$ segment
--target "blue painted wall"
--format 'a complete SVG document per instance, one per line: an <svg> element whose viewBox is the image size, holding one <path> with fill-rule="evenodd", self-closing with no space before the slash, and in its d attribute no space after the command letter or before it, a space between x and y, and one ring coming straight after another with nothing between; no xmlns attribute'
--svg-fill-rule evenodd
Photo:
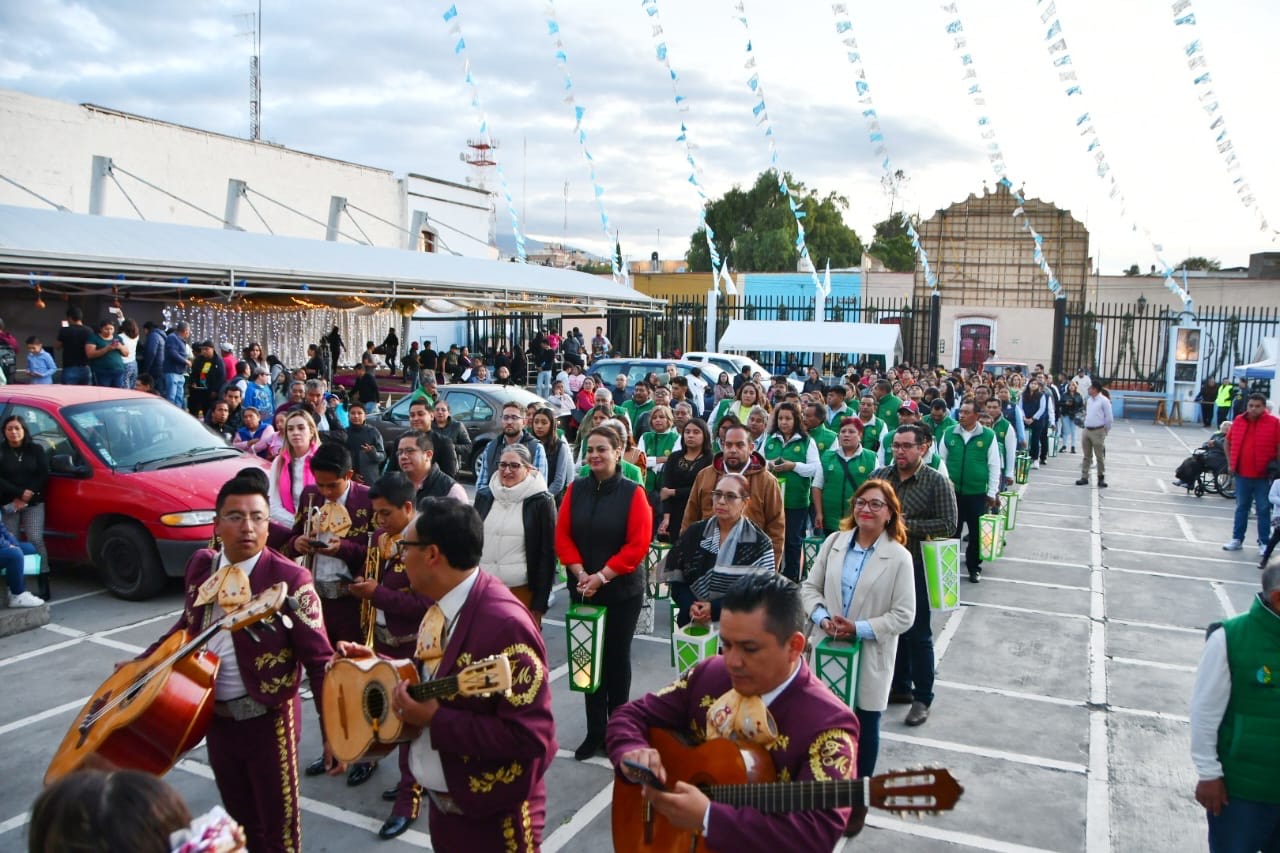
<svg viewBox="0 0 1280 853"><path fill-rule="evenodd" d="M748 273L746 277L745 294L748 299L755 297L782 297L795 298L803 296L811 300L814 296L813 278L807 273ZM830 298L849 298L862 296L862 277L860 273L852 272L831 273L831 291Z"/></svg>

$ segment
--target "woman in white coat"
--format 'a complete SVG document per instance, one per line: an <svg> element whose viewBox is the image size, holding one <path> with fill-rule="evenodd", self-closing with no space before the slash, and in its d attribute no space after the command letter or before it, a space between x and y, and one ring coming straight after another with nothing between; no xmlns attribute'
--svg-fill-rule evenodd
<svg viewBox="0 0 1280 853"><path fill-rule="evenodd" d="M915 581L910 553L904 546L906 535L900 504L892 486L884 480L871 479L857 489L839 531L826 539L801 590L805 608L817 630L837 639L862 639L855 711L860 723L858 751L858 777L872 776L879 749L880 716L887 707L899 635L911 627L915 617Z"/></svg>

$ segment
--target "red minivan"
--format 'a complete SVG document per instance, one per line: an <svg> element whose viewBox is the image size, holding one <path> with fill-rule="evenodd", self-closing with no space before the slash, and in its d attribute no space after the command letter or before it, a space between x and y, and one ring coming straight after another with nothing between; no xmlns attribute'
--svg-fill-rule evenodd
<svg viewBox="0 0 1280 853"><path fill-rule="evenodd" d="M126 599L141 600L157 594L169 576L182 577L187 560L196 549L208 544L212 536L216 495L223 484L244 467L266 467L263 461L232 448L192 416L155 395L126 390L86 386L48 385L11 385L0 387L0 422L15 414L22 417L32 438L43 447L52 470L46 489L46 544L51 560L96 565L109 592Z"/></svg>

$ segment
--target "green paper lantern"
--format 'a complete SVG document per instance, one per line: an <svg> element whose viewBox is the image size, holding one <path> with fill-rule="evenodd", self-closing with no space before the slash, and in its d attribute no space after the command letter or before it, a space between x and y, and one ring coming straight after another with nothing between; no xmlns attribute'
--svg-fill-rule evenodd
<svg viewBox="0 0 1280 853"><path fill-rule="evenodd" d="M23 563L23 574L26 576L38 576L41 572L41 558L39 554L24 554Z"/></svg>
<svg viewBox="0 0 1280 853"><path fill-rule="evenodd" d="M1016 526L1016 517L1020 496L1019 492L1010 490L998 493L1001 504L1001 512L1005 517L1005 530L1008 531L1014 530Z"/></svg>
<svg viewBox="0 0 1280 853"><path fill-rule="evenodd" d="M852 640L839 640L824 636L814 647L812 658L812 669L819 679L847 706L854 709L857 696L861 640L856 638Z"/></svg>
<svg viewBox="0 0 1280 853"><path fill-rule="evenodd" d="M1015 461L1015 482L1020 485L1028 483L1029 475L1031 467L1031 459L1029 454L1025 451L1020 451L1017 455Z"/></svg>
<svg viewBox="0 0 1280 853"><path fill-rule="evenodd" d="M1057 430L1054 428L1049 428L1047 432L1048 452L1048 457L1057 457L1059 449L1059 442Z"/></svg>
<svg viewBox="0 0 1280 853"><path fill-rule="evenodd" d="M606 613L606 607L581 604L570 605L566 618L566 633L568 648L568 660L571 690L586 693L593 693L600 687L603 661L602 651Z"/></svg>
<svg viewBox="0 0 1280 853"><path fill-rule="evenodd" d="M801 580L806 579L812 569L821 548L825 540L825 536L811 536L803 538L802 549L802 571Z"/></svg>
<svg viewBox="0 0 1280 853"><path fill-rule="evenodd" d="M654 540L650 545L642 564L646 577L646 595L653 599L665 599L669 597L669 586L659 580L667 556L672 547L670 543Z"/></svg>
<svg viewBox="0 0 1280 853"><path fill-rule="evenodd" d="M1003 517L998 514L987 513L979 516L979 553L982 560L993 561L1001 557L1003 550Z"/></svg>
<svg viewBox="0 0 1280 853"><path fill-rule="evenodd" d="M557 559L556 563L555 576L556 584L567 584L568 578L566 566Z"/></svg>
<svg viewBox="0 0 1280 853"><path fill-rule="evenodd" d="M676 668L680 672L684 672L701 661L711 658L718 653L719 631L714 625L691 623L683 627L676 627L673 631L672 645Z"/></svg>
<svg viewBox="0 0 1280 853"><path fill-rule="evenodd" d="M961 540L954 538L921 541L921 547L931 610L944 611L956 609L960 606L960 588L959 584L961 557Z"/></svg>

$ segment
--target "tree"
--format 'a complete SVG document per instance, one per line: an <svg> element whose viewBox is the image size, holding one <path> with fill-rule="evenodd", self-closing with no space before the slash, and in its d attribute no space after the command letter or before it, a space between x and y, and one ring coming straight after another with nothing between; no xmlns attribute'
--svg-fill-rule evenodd
<svg viewBox="0 0 1280 853"><path fill-rule="evenodd" d="M875 225L875 239L867 251L881 260L887 269L896 272L909 272L914 270L916 262L916 254L907 230L908 220L904 213L891 213L889 218L880 222Z"/></svg>
<svg viewBox="0 0 1280 853"><path fill-rule="evenodd" d="M1209 271L1216 271L1221 269L1221 265L1219 260L1215 258L1207 258L1200 256L1193 256L1185 259L1173 267L1179 269Z"/></svg>
<svg viewBox="0 0 1280 853"><path fill-rule="evenodd" d="M615 247L614 259L617 269L622 270L624 267L624 262L623 255L620 243L620 237L616 238Z"/></svg>
<svg viewBox="0 0 1280 853"><path fill-rule="evenodd" d="M751 188L745 191L736 185L706 207L706 219L714 231L716 248L722 258L736 269L763 272L795 271L800 254L795 244L797 232L795 219L783 194L779 192L777 171L767 170L759 175ZM848 200L833 192L823 196L784 173L787 183L805 215L803 219L810 259L816 268L828 262L834 266L853 266L859 262L864 248L855 231L843 223L842 211L848 208ZM705 229L699 228L691 237L685 261L691 271L711 271L711 263Z"/></svg>
<svg viewBox="0 0 1280 853"><path fill-rule="evenodd" d="M1135 263L1130 266L1129 268L1124 271L1124 275L1128 277L1134 277L1140 275L1140 270L1139 265Z"/></svg>

